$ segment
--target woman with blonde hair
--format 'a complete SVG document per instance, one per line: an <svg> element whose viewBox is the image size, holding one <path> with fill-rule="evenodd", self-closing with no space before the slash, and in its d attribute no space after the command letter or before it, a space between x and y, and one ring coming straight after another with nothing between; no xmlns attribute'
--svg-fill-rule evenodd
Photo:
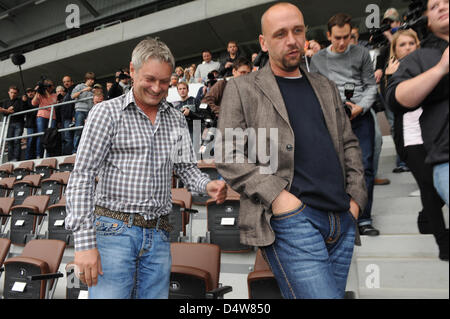
<svg viewBox="0 0 450 319"><path fill-rule="evenodd" d="M448 260L449 239L448 232L445 227L442 209L444 202L438 194L433 185L433 169L432 165L425 163L426 152L423 144L422 133L420 123L420 117L423 111L421 106L409 112L394 112L394 139L398 154L406 162L412 173L420 189L423 210L419 213L418 224L420 233L432 233L439 247L439 258L443 260ZM391 45L390 58L385 73L388 78L396 72L403 58L420 47L420 43L415 31L409 29L398 31L394 36Z"/></svg>

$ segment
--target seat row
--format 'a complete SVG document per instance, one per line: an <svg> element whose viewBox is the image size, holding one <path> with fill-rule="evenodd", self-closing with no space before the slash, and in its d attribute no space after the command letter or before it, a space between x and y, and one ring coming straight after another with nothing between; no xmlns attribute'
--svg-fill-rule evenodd
<svg viewBox="0 0 450 319"><path fill-rule="evenodd" d="M0 178L11 177L16 177L18 181L23 178L23 176L29 175L34 173L39 174L44 178L48 178L52 173L57 171L61 172L72 171L75 163L75 156L68 156L58 165L56 158L52 158L44 159L39 164L35 166L35 161L30 161L22 162L16 167L11 163L7 163L0 166Z"/></svg>
<svg viewBox="0 0 450 319"><path fill-rule="evenodd" d="M23 245L32 239L58 239L64 241L69 246L73 246L73 236L71 231L65 229L66 207L65 196L55 196L63 193L64 181L53 180L49 187L42 187L42 195L26 194L30 196L18 196L25 191L16 184L17 190L17 197L6 197L0 198L0 237L9 238L16 245ZM205 235L198 238L198 242L217 244L225 252L246 252L251 248L240 243L238 222L240 205L240 196L229 188L228 193L224 203L218 205L212 198L206 202L207 224L207 231ZM169 237L171 242L192 242L193 216L199 211L192 209L193 195L186 189L172 189L172 209L169 215L169 222L174 228ZM44 234L40 234L46 220L48 224Z"/></svg>
<svg viewBox="0 0 450 319"><path fill-rule="evenodd" d="M58 279L65 276L59 270L66 245L63 241L55 240L33 240L28 243L20 256L6 258L11 244L8 239L0 239L0 277L3 271L5 275L3 298L34 299L49 299L53 298ZM171 243L171 249L172 261L169 294L169 299L222 299L226 293L232 292L232 286L224 286L219 282L221 253L219 245L200 243ZM281 293L268 265L258 250L256 257L254 271L248 274L247 279L249 298L268 298L272 299L281 298ZM88 297L88 287L77 278L76 267L73 262L66 264L66 299L80 299Z"/></svg>

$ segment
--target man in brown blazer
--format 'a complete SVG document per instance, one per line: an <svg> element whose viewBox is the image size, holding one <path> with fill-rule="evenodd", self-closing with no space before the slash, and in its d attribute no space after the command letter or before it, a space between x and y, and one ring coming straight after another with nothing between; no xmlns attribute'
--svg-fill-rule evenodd
<svg viewBox="0 0 450 319"><path fill-rule="evenodd" d="M219 120L219 130L222 136L219 145L224 160L216 163L220 173L232 188L241 195L239 223L242 243L260 247L274 274L285 298L343 298L355 240L356 220L367 199L361 153L357 139L352 132L350 123L343 108L338 90L333 82L320 75L307 73L299 66L304 47L306 30L302 13L296 6L288 3L277 3L266 11L261 20L262 28L260 43L263 50L269 53L269 63L257 72L229 81L223 96ZM229 138L239 132L244 132L243 138ZM244 163L237 159L244 156ZM252 133L255 138L249 138Z"/></svg>

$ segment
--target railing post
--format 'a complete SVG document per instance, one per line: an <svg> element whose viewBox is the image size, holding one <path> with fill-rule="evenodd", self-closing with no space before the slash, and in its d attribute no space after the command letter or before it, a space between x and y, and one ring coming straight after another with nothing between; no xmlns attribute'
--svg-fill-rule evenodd
<svg viewBox="0 0 450 319"><path fill-rule="evenodd" d="M9 127L10 119L10 115L8 115L6 119L6 126L2 131L2 141L0 157L0 162L3 163L3 159L5 147L6 142L4 138L3 137L5 134L5 129L6 131L6 137ZM8 150L9 152L12 150Z"/></svg>

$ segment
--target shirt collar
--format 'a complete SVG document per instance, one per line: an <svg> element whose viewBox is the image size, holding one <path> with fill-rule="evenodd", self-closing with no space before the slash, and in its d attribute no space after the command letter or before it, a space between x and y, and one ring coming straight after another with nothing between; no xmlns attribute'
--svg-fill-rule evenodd
<svg viewBox="0 0 450 319"><path fill-rule="evenodd" d="M134 93L134 88L132 87L127 94L125 94L124 102L123 102L122 106L122 110L125 110L128 106L133 105L135 105L137 108L137 103L135 102ZM162 111L166 111L170 106L170 104L165 100L167 99L162 99L159 105L159 110Z"/></svg>

